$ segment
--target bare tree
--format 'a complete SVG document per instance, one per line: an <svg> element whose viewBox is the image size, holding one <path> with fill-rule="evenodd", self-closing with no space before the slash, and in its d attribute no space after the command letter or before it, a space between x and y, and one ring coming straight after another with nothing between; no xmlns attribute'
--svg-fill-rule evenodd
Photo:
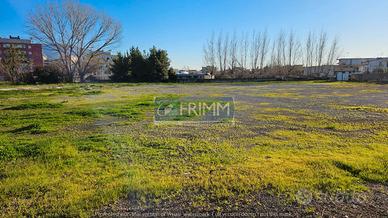
<svg viewBox="0 0 388 218"><path fill-rule="evenodd" d="M260 51L260 69L263 69L266 58L268 51L270 41L268 37L267 31L264 31L262 35L262 39Z"/></svg>
<svg viewBox="0 0 388 218"><path fill-rule="evenodd" d="M13 83L18 82L22 82L25 78L27 72L31 72L32 70L32 65L31 61L27 58L26 54L21 51L21 50L16 48L11 45L11 47L7 49L4 53L4 57L0 60L0 71L5 73L8 77Z"/></svg>
<svg viewBox="0 0 388 218"><path fill-rule="evenodd" d="M305 63L306 67L312 67L314 63L314 57L315 51L314 53L315 47L315 35L314 33L310 31L308 34L305 45L305 56L306 60Z"/></svg>
<svg viewBox="0 0 388 218"><path fill-rule="evenodd" d="M294 69L294 66L298 64L300 60L301 52L301 46L299 41L296 37L293 31L290 31L288 36L287 39L287 60L285 64L283 65L287 65L285 70L289 73Z"/></svg>
<svg viewBox="0 0 388 218"><path fill-rule="evenodd" d="M206 65L211 67L211 73L213 76L215 72L212 72L215 70L216 64L216 53L214 33L213 33L210 40L209 39L204 47L204 61Z"/></svg>
<svg viewBox="0 0 388 218"><path fill-rule="evenodd" d="M286 50L287 48L286 43L286 35L282 30L279 34L278 41L278 48L279 62L279 66L285 66L287 63L287 55Z"/></svg>
<svg viewBox="0 0 388 218"><path fill-rule="evenodd" d="M257 35L254 31L252 34L252 40L250 48L250 56L251 70L253 73L256 72L259 66L259 61L261 45L262 41L261 33L260 31Z"/></svg>
<svg viewBox="0 0 388 218"><path fill-rule="evenodd" d="M217 61L219 65L220 72L223 73L224 73L223 62L223 51L222 53L223 47L223 41L222 32L220 32L218 36L217 42L216 45Z"/></svg>
<svg viewBox="0 0 388 218"><path fill-rule="evenodd" d="M229 38L227 33L225 36L225 38L222 32L221 31L218 35L217 41L215 47L216 56L216 60L219 66L219 70L220 74L225 75L227 69L229 57L228 58L229 50Z"/></svg>
<svg viewBox="0 0 388 218"><path fill-rule="evenodd" d="M227 69L228 61L227 63L228 59L229 45L229 36L230 35L226 34L224 39L222 51L222 63L224 71L224 73Z"/></svg>
<svg viewBox="0 0 388 218"><path fill-rule="evenodd" d="M309 73L321 73L326 64L330 65L334 64L335 60L338 55L338 41L336 38L329 44L329 38L326 32L322 31L317 35L311 30L307 35L303 43L294 32L285 33L284 31L280 31L278 35L272 40L268 35L266 31L261 32L252 32L251 37L244 33L241 34L241 38L236 38L235 32L229 42L227 34L224 38L221 32L215 47L216 59L219 64L221 72L225 72L229 67L232 73L235 73L236 64L243 69L243 73L246 73L249 67L252 74L266 70L273 75L286 76L291 73L301 69L296 65L304 65ZM229 64L224 64L226 59ZM207 53L205 51L205 59Z"/></svg>
<svg viewBox="0 0 388 218"><path fill-rule="evenodd" d="M67 0L61 3L52 2L39 6L30 16L28 22L29 33L32 37L41 42L48 48L56 52L59 56L62 67L66 74L69 81L74 81L78 76L83 82L86 74L91 66L92 60L99 55L101 51L110 47L119 41L121 30L121 26L111 18L96 11L92 8L86 5L71 0Z"/></svg>
<svg viewBox="0 0 388 218"><path fill-rule="evenodd" d="M286 37L283 31L281 31L278 36L276 40L275 42L274 40L275 50L275 65L275 69L272 69L278 74L283 75L285 72L283 68L286 64Z"/></svg>
<svg viewBox="0 0 388 218"><path fill-rule="evenodd" d="M292 55L292 59L291 63L292 65L303 64L303 54L302 45L300 41L298 39L295 44L295 47L293 51L294 54Z"/></svg>
<svg viewBox="0 0 388 218"><path fill-rule="evenodd" d="M248 53L249 47L248 37L246 33L242 33L242 36L240 40L240 57L239 64L243 71L244 70L245 70L247 66Z"/></svg>
<svg viewBox="0 0 388 218"><path fill-rule="evenodd" d="M337 37L335 37L332 42L327 56L328 56L327 59L327 65L334 65L338 55L338 41Z"/></svg>
<svg viewBox="0 0 388 218"><path fill-rule="evenodd" d="M287 51L288 65L291 66L292 64L295 47L296 42L295 41L295 37L293 32L291 31L290 31L288 36Z"/></svg>
<svg viewBox="0 0 388 218"><path fill-rule="evenodd" d="M319 72L321 72L321 67L325 57L326 48L327 44L327 33L323 31L321 31L318 42L316 50L316 62Z"/></svg>
<svg viewBox="0 0 388 218"><path fill-rule="evenodd" d="M287 65L292 66L298 64L299 60L300 62L301 50L301 46L300 42L296 37L293 31L290 31L288 36L287 47Z"/></svg>
<svg viewBox="0 0 388 218"><path fill-rule="evenodd" d="M232 39L231 37L229 48L230 48L229 57L229 66L231 70L232 75L233 74L235 73L235 69L237 65L238 61L237 56L238 43L236 35L236 33L234 33Z"/></svg>
<svg viewBox="0 0 388 218"><path fill-rule="evenodd" d="M269 66L268 69L270 71L266 73L275 74L276 72L276 68L278 64L277 57L277 42L276 40L272 40L272 42L270 54Z"/></svg>

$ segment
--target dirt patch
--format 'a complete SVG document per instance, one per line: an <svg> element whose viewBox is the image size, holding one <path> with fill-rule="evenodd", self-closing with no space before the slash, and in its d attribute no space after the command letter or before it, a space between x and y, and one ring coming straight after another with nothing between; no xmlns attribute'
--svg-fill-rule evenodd
<svg viewBox="0 0 388 218"><path fill-rule="evenodd" d="M125 198L114 204L108 205L95 213L95 217L111 217L140 216L153 217L164 216L168 217L197 216L205 217L214 216L237 217L267 217L271 216L276 217L358 217L381 217L388 216L388 186L376 185L369 185L370 191L350 194L349 193L321 194L318 199L313 197L307 192L300 192L295 201L291 201L285 196L272 194L270 190L262 191L248 195L242 199L234 197L223 199L223 201L213 201L210 199L205 199L206 206L198 206L191 199L199 193L193 193L189 191L184 192L168 200L162 199L156 204L152 196L147 199L140 200L135 193L130 194Z"/></svg>

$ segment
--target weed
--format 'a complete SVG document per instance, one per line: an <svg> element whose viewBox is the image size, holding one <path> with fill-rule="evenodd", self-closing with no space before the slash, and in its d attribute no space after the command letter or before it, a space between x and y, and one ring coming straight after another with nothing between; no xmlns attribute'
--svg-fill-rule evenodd
<svg viewBox="0 0 388 218"><path fill-rule="evenodd" d="M305 189L314 194L319 192L354 191L366 190L368 182L387 184L388 180L388 134L385 108L358 103L347 102L350 106L332 105L332 98L337 96L349 101L361 95L370 101L378 101L378 96L384 99L386 91L375 85L359 88L357 83L287 82L268 82L262 83L202 84L174 84L171 89L171 84L61 84L60 88L48 86L5 86L11 90L0 91L1 104L5 109L0 110L0 206L4 216L93 216L93 211L133 193L136 199L147 204L169 199L178 195L186 196L195 205L206 207L216 204L221 211L230 204L230 199L247 199L259 189L288 195L292 200L299 189ZM181 89L180 95L236 95L236 125L217 124L196 126L172 125L156 125L152 124L153 100L155 96L176 97L176 86ZM331 92L333 87L337 89L364 90L359 92L354 91L350 97ZM262 96L266 102L258 103Z"/></svg>

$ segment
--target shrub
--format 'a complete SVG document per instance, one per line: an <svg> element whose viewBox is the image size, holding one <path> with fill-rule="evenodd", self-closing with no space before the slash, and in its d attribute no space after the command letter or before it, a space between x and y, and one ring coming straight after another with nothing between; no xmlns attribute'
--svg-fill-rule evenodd
<svg viewBox="0 0 388 218"><path fill-rule="evenodd" d="M45 84L52 83L59 83L64 81L63 76L59 69L55 68L57 67L49 66L48 66L41 68L37 68L32 74L33 79L34 83L47 83ZM25 81L28 82L30 81Z"/></svg>
<svg viewBox="0 0 388 218"><path fill-rule="evenodd" d="M173 68L170 68L168 72L168 80L171 82L175 82L177 81L177 77L175 72Z"/></svg>

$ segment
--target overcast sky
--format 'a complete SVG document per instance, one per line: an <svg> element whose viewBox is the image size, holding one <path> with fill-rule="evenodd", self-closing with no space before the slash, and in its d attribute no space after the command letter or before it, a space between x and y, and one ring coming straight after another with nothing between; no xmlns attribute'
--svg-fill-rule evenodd
<svg viewBox="0 0 388 218"><path fill-rule="evenodd" d="M352 57L361 57L388 56L388 0L257 0L82 0L81 2L88 4L120 21L124 29L122 41L114 51L125 51L133 45L138 46L142 49L148 49L154 45L168 51L173 67L178 68L189 67L193 69L198 69L203 65L202 50L204 42L211 36L212 32L250 32L254 30L259 31L266 29L271 34L276 35L280 30L287 31L292 30L302 37L310 30L318 32L325 29L331 37L338 36L343 56ZM0 0L0 36L17 35L28 37L25 30L25 18L32 8L44 0Z"/></svg>

